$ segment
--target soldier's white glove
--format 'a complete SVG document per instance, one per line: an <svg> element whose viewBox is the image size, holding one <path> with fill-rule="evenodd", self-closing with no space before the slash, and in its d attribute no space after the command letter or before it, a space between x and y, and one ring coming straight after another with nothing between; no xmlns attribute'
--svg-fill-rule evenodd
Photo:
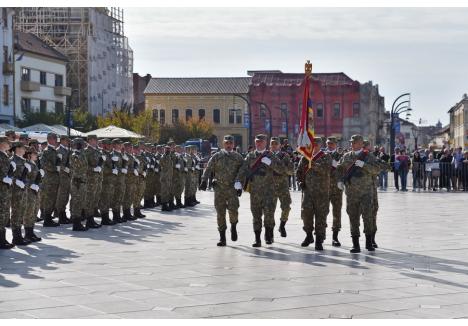
<svg viewBox="0 0 468 326"><path fill-rule="evenodd" d="M137 164L140 164L140 160L136 158L134 159L136 163L137 161Z"/></svg>
<svg viewBox="0 0 468 326"><path fill-rule="evenodd" d="M103 170L102 169L100 166L98 166L94 168L93 171L99 173Z"/></svg>
<svg viewBox="0 0 468 326"><path fill-rule="evenodd" d="M146 177L147 175L147 173L145 172L143 172L143 177Z"/></svg>
<svg viewBox="0 0 468 326"><path fill-rule="evenodd" d="M104 162L105 162L107 158L106 155L103 155L101 156Z"/></svg>
<svg viewBox="0 0 468 326"><path fill-rule="evenodd" d="M150 165L150 168L154 169L156 167L154 165Z"/></svg>
<svg viewBox="0 0 468 326"><path fill-rule="evenodd" d="M17 171L16 170L16 163L13 161L11 161L10 164L13 168L13 172Z"/></svg>
<svg viewBox="0 0 468 326"><path fill-rule="evenodd" d="M197 171L198 170L200 170L200 165L198 163L196 166Z"/></svg>
<svg viewBox="0 0 468 326"><path fill-rule="evenodd" d="M261 160L261 162L269 166L270 164L271 166L271 159L267 157L263 157Z"/></svg>
<svg viewBox="0 0 468 326"><path fill-rule="evenodd" d="M193 167L190 169L193 171L195 171L195 168Z"/></svg>
<svg viewBox="0 0 468 326"><path fill-rule="evenodd" d="M147 164L147 169L149 169L153 167L149 164Z"/></svg>
<svg viewBox="0 0 468 326"><path fill-rule="evenodd" d="M236 183L235 181L234 188L237 190L242 190L242 188L243 188L241 183L238 181Z"/></svg>
<svg viewBox="0 0 468 326"><path fill-rule="evenodd" d="M40 169L39 172L40 173L42 178L45 176L45 171L42 169Z"/></svg>
<svg viewBox="0 0 468 326"><path fill-rule="evenodd" d="M9 177L4 177L2 181L2 182L11 186L12 185L12 181L14 181Z"/></svg>
<svg viewBox="0 0 468 326"><path fill-rule="evenodd" d="M158 160L156 160L156 164L159 164L161 162Z"/></svg>
<svg viewBox="0 0 468 326"><path fill-rule="evenodd" d="M56 166L57 172L60 172L61 167L60 166Z"/></svg>
<svg viewBox="0 0 468 326"><path fill-rule="evenodd" d="M112 172L114 175L118 175L118 170L117 169L113 169Z"/></svg>
<svg viewBox="0 0 468 326"><path fill-rule="evenodd" d="M126 168L122 168L121 171L123 174L127 174L127 172L128 172Z"/></svg>
<svg viewBox="0 0 468 326"><path fill-rule="evenodd" d="M157 168L155 168L155 172L159 172L159 169Z"/></svg>
<svg viewBox="0 0 468 326"><path fill-rule="evenodd" d="M185 172L188 172L188 168L186 166L184 169Z"/></svg>
<svg viewBox="0 0 468 326"><path fill-rule="evenodd" d="M338 161L334 160L332 161L332 165L335 169L337 167L338 163Z"/></svg>
<svg viewBox="0 0 468 326"><path fill-rule="evenodd" d="M175 166L176 169L180 169L181 167L181 166L178 162Z"/></svg>
<svg viewBox="0 0 468 326"><path fill-rule="evenodd" d="M59 153L58 152L57 157L61 160L63 156L61 155L63 154Z"/></svg>
<svg viewBox="0 0 468 326"><path fill-rule="evenodd" d="M337 183L337 187L341 190L344 190L344 183L340 181L340 182Z"/></svg>
<svg viewBox="0 0 468 326"><path fill-rule="evenodd" d="M36 184L32 184L30 187L31 189L37 192L39 191L39 186Z"/></svg>
<svg viewBox="0 0 468 326"><path fill-rule="evenodd" d="M137 170L134 170L134 175L137 176L139 175Z"/></svg>
<svg viewBox="0 0 468 326"><path fill-rule="evenodd" d="M112 161L117 162L118 162L119 158L116 156L112 156Z"/></svg>
<svg viewBox="0 0 468 326"><path fill-rule="evenodd" d="M26 169L27 169L30 174L31 171L31 165L29 163L25 163L24 165Z"/></svg>
<svg viewBox="0 0 468 326"><path fill-rule="evenodd" d="M70 169L68 167L64 167L64 173L65 171L68 175L70 173Z"/></svg>
<svg viewBox="0 0 468 326"><path fill-rule="evenodd" d="M361 168L364 166L365 162L360 160L356 160L355 165Z"/></svg>
<svg viewBox="0 0 468 326"><path fill-rule="evenodd" d="M22 181L17 179L16 181L15 179L15 183L19 188L24 189L25 185L23 181L22 183Z"/></svg>
<svg viewBox="0 0 468 326"><path fill-rule="evenodd" d="M125 161L128 161L128 157L125 153L122 157Z"/></svg>

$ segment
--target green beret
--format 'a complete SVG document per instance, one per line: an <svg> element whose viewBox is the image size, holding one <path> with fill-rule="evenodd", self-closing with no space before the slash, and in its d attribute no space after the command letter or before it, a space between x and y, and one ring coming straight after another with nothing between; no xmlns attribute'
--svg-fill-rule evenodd
<svg viewBox="0 0 468 326"><path fill-rule="evenodd" d="M171 138L170 138L167 143L167 145L170 145L175 144L174 140Z"/></svg>
<svg viewBox="0 0 468 326"><path fill-rule="evenodd" d="M107 145L111 145L112 143L113 142L109 139L105 138L106 139L102 139L101 142L101 143Z"/></svg>
<svg viewBox="0 0 468 326"><path fill-rule="evenodd" d="M19 139L28 139L29 137L27 133L21 133L19 137Z"/></svg>
<svg viewBox="0 0 468 326"><path fill-rule="evenodd" d="M48 140L49 138L53 138L57 139L57 134L52 132L48 133L47 136Z"/></svg>
<svg viewBox="0 0 468 326"><path fill-rule="evenodd" d="M122 140L118 138L116 138L112 140L112 144L122 144Z"/></svg>
<svg viewBox="0 0 468 326"><path fill-rule="evenodd" d="M359 141L363 141L363 137L361 135L357 134L353 135L352 134L350 141L352 142Z"/></svg>
<svg viewBox="0 0 468 326"><path fill-rule="evenodd" d="M6 137L0 136L0 143L8 143L8 138Z"/></svg>
<svg viewBox="0 0 468 326"><path fill-rule="evenodd" d="M91 140L92 139L97 139L97 135L91 134L93 135L88 135L87 137L87 141Z"/></svg>
<svg viewBox="0 0 468 326"><path fill-rule="evenodd" d="M16 136L16 134L14 130L8 130L5 132L5 136Z"/></svg>
<svg viewBox="0 0 468 326"><path fill-rule="evenodd" d="M280 142L280 138L278 137L271 137L270 142L271 143L275 142L279 144Z"/></svg>
<svg viewBox="0 0 468 326"><path fill-rule="evenodd" d="M336 137L328 137L327 139L327 143L331 143L336 144L337 142L337 141Z"/></svg>
<svg viewBox="0 0 468 326"><path fill-rule="evenodd" d="M14 142L12 142L11 145L11 149L14 150L15 148L24 147L26 146L21 142L17 141Z"/></svg>
<svg viewBox="0 0 468 326"><path fill-rule="evenodd" d="M60 140L70 140L68 136L66 135L62 135L64 136L60 136Z"/></svg>
<svg viewBox="0 0 468 326"><path fill-rule="evenodd" d="M231 135L225 135L223 139L224 139L224 142L234 142L234 137Z"/></svg>
<svg viewBox="0 0 468 326"><path fill-rule="evenodd" d="M32 139L29 141L29 145L36 144L38 144L39 143L37 139Z"/></svg>
<svg viewBox="0 0 468 326"><path fill-rule="evenodd" d="M370 141L366 139L364 140L363 141L363 145L365 146L369 146L370 145Z"/></svg>
<svg viewBox="0 0 468 326"><path fill-rule="evenodd" d="M256 134L255 140L261 140L265 141L267 140L267 136L264 134L258 134L257 136Z"/></svg>
<svg viewBox="0 0 468 326"><path fill-rule="evenodd" d="M83 144L84 142L84 140L83 139L78 137L79 138L75 138L72 140L72 144L74 145L79 144Z"/></svg>

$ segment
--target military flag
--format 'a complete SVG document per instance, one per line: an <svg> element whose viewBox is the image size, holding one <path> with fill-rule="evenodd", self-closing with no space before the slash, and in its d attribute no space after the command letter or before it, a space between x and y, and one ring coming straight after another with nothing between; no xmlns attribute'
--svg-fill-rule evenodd
<svg viewBox="0 0 468 326"><path fill-rule="evenodd" d="M313 152L312 148L314 143L314 114L312 105L312 101L310 97L310 81L312 70L312 65L309 60L305 65L305 76L303 84L304 88L302 106L302 111L300 123L300 127L298 141L298 151L305 157L310 161L312 160Z"/></svg>

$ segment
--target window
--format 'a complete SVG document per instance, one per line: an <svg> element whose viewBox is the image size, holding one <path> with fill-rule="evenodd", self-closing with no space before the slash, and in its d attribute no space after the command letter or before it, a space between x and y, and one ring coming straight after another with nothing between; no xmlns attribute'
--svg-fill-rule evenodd
<svg viewBox="0 0 468 326"><path fill-rule="evenodd" d="M21 80L26 81L30 81L30 69L28 68L22 68Z"/></svg>
<svg viewBox="0 0 468 326"><path fill-rule="evenodd" d="M243 121L240 120L242 119L241 114L241 110L239 109L230 109L229 112L229 123L231 124L235 124L233 123L239 124Z"/></svg>
<svg viewBox="0 0 468 326"><path fill-rule="evenodd" d="M204 120L205 118L205 109L199 109L198 113L199 117L199 120Z"/></svg>
<svg viewBox="0 0 468 326"><path fill-rule="evenodd" d="M3 23L2 21L3 26L7 27L8 23L8 21L7 8L2 8L2 17Z"/></svg>
<svg viewBox="0 0 468 326"><path fill-rule="evenodd" d="M186 121L190 121L188 120L192 119L192 109L186 109L185 115Z"/></svg>
<svg viewBox="0 0 468 326"><path fill-rule="evenodd" d="M406 139L410 139L411 136L409 132L408 132L404 133L405 140Z"/></svg>
<svg viewBox="0 0 468 326"><path fill-rule="evenodd" d="M47 111L47 101L43 100L40 100L40 113L46 113Z"/></svg>
<svg viewBox="0 0 468 326"><path fill-rule="evenodd" d="M63 114L64 110L64 103L62 102L55 102L55 113L58 114Z"/></svg>
<svg viewBox="0 0 468 326"><path fill-rule="evenodd" d="M3 84L3 103L5 106L9 105L9 85L5 84L4 86Z"/></svg>
<svg viewBox="0 0 468 326"><path fill-rule="evenodd" d="M353 117L359 117L360 115L360 104L358 103L353 103L353 113L352 111Z"/></svg>
<svg viewBox="0 0 468 326"><path fill-rule="evenodd" d="M335 119L339 119L341 116L341 112L340 105L339 103L335 103L333 107L333 118Z"/></svg>
<svg viewBox="0 0 468 326"><path fill-rule="evenodd" d="M55 74L55 86L63 86L63 76L58 74Z"/></svg>
<svg viewBox="0 0 468 326"><path fill-rule="evenodd" d="M280 107L281 114L281 118L283 122L287 121L288 109L288 108L286 103L282 103Z"/></svg>
<svg viewBox="0 0 468 326"><path fill-rule="evenodd" d="M152 113L152 117L154 121L157 121L158 119L158 111L157 109L153 109Z"/></svg>
<svg viewBox="0 0 468 326"><path fill-rule="evenodd" d="M265 120L266 118L266 109L264 104L261 104L260 109L260 118L261 120Z"/></svg>
<svg viewBox="0 0 468 326"><path fill-rule="evenodd" d="M4 62L9 62L8 57L8 46L3 46L3 58Z"/></svg>
<svg viewBox="0 0 468 326"><path fill-rule="evenodd" d="M22 98L21 101L21 108L23 112L26 111L30 111L31 109L31 99L27 98Z"/></svg>
<svg viewBox="0 0 468 326"><path fill-rule="evenodd" d="M159 121L161 125L164 125L165 123L165 110L161 109L160 112L160 117Z"/></svg>
<svg viewBox="0 0 468 326"><path fill-rule="evenodd" d="M46 81L46 72L40 71L40 83L41 85L45 85L47 84Z"/></svg>
<svg viewBox="0 0 468 326"><path fill-rule="evenodd" d="M220 110L218 109L214 109L213 112L213 122L219 124L220 122Z"/></svg>
<svg viewBox="0 0 468 326"><path fill-rule="evenodd" d="M177 122L178 122L179 118L179 110L177 109L173 109L172 112L172 122L173 124Z"/></svg>
<svg viewBox="0 0 468 326"><path fill-rule="evenodd" d="M322 103L318 103L316 107L316 114L317 118L322 119L323 119L324 116L323 105Z"/></svg>

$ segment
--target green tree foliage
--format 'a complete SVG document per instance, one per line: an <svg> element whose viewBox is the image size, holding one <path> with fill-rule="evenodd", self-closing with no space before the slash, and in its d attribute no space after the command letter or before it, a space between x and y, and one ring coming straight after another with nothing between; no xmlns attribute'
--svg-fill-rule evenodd
<svg viewBox="0 0 468 326"><path fill-rule="evenodd" d="M66 118L66 114L62 113L48 112L37 112L28 110L23 113L23 119L16 119L16 125L20 128L22 128L41 123L48 125L67 125ZM78 109L72 113L72 126L73 128L83 132L87 132L97 128L97 119L89 113Z"/></svg>
<svg viewBox="0 0 468 326"><path fill-rule="evenodd" d="M160 143L166 143L169 139L173 139L177 143L182 143L189 139L197 138L206 139L210 138L213 132L213 125L205 120L191 119L185 122L180 120L172 125L167 125L161 126L160 133Z"/></svg>

